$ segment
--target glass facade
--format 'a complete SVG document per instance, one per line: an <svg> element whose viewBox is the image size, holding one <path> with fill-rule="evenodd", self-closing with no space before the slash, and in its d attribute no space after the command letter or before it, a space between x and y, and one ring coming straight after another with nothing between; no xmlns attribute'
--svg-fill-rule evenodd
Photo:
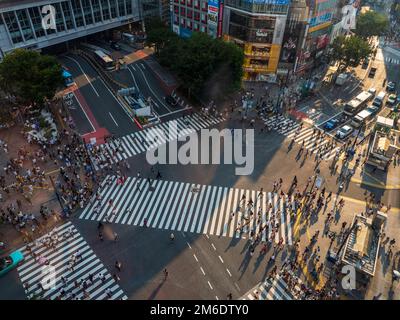
<svg viewBox="0 0 400 320"><path fill-rule="evenodd" d="M245 41L257 43L272 43L275 25L275 17L266 17L260 16L254 17L249 15L237 13L232 11L231 13L229 27L229 35L235 38Z"/></svg>
<svg viewBox="0 0 400 320"><path fill-rule="evenodd" d="M284 0L280 1L276 1L272 0L271 1L249 0L225 0L225 5L231 7L247 11L252 13L275 14L287 14L289 8L290 2L289 0L285 1Z"/></svg>
<svg viewBox="0 0 400 320"><path fill-rule="evenodd" d="M17 44L43 37L84 27L88 27L96 23L101 23L110 21L111 19L122 18L133 14L133 9L132 0L69 0L50 4L54 6L56 14L56 29L48 29L44 30L42 26L42 18L46 15L41 12L42 6L37 6L23 9L7 11L0 14L0 20L3 21L13 44Z"/></svg>

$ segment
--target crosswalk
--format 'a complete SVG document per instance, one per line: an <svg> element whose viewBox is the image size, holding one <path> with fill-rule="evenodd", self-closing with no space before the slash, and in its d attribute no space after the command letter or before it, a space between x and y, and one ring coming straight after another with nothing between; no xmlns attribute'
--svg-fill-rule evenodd
<svg viewBox="0 0 400 320"><path fill-rule="evenodd" d="M385 56L384 61L390 64L394 64L399 65L400 63L400 59L393 58L387 57L386 58Z"/></svg>
<svg viewBox="0 0 400 320"><path fill-rule="evenodd" d="M161 180L151 180L151 189L148 180L132 177L128 178L122 185L117 183L118 179L114 176L107 176L101 185L98 194L93 197L88 205L80 215L81 219L101 221L139 226L145 226L160 229L212 235L235 238L250 238L284 244L293 245L292 232L292 225L298 204L293 197L281 196L268 192L259 192L254 190L207 185ZM254 202L249 203L250 199Z"/></svg>
<svg viewBox="0 0 400 320"><path fill-rule="evenodd" d="M267 280L258 284L241 297L240 300L296 300L297 294L294 292L301 292L300 286L302 282L299 278L296 278L297 282L293 289L290 289L288 285L284 279L281 274L278 273L272 281Z"/></svg>
<svg viewBox="0 0 400 320"><path fill-rule="evenodd" d="M318 137L312 133L314 133L315 127L307 127L305 126L301 128L299 123L293 120L288 118L281 115L275 115L266 119L265 118L265 123L274 130L288 138L293 138L296 143L301 144L304 142L304 148L315 154L315 153L320 152L322 159L327 160L332 159L340 148L340 146L330 146L330 140L326 137L322 136Z"/></svg>
<svg viewBox="0 0 400 320"><path fill-rule="evenodd" d="M25 258L22 265L17 268L20 280L24 285L25 292L29 298L36 297L53 300L59 297L63 300L81 299L92 300L101 300L106 299L115 300L120 299L125 300L127 297L99 259L71 222L68 222L52 230L52 232L45 235L30 244L32 255L26 246L20 249L23 253ZM92 281L88 280L89 274L93 275ZM85 286L81 281L87 281ZM76 281L81 284L77 286Z"/></svg>
<svg viewBox="0 0 400 320"><path fill-rule="evenodd" d="M91 148L92 160L96 170L105 166L107 162L115 163L142 153L150 149L155 148L166 143L191 134L197 131L217 124L224 121L224 117L208 115L202 113L193 113L193 114L165 122L160 123L152 127L147 128L113 140L107 143L98 146L100 152L94 152L95 150Z"/></svg>

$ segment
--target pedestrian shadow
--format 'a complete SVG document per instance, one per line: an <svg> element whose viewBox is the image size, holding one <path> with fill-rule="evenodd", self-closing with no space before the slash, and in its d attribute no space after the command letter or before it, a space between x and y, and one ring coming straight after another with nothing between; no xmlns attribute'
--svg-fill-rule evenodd
<svg viewBox="0 0 400 320"><path fill-rule="evenodd" d="M151 293L147 300L154 300L161 288L164 284L167 281L164 279Z"/></svg>
<svg viewBox="0 0 400 320"><path fill-rule="evenodd" d="M240 280L242 278L248 267L251 259L251 256L248 250L244 257L239 267L238 266L238 271L241 272L241 273L238 280Z"/></svg>
<svg viewBox="0 0 400 320"><path fill-rule="evenodd" d="M234 235L231 239L231 240L226 248L224 252L226 252L230 249L228 248L234 247L238 244L241 239L242 238L236 238Z"/></svg>
<svg viewBox="0 0 400 320"><path fill-rule="evenodd" d="M257 258L257 259L254 264L253 272L252 273L254 274L256 272L260 265L266 255L267 254L262 254L260 253Z"/></svg>

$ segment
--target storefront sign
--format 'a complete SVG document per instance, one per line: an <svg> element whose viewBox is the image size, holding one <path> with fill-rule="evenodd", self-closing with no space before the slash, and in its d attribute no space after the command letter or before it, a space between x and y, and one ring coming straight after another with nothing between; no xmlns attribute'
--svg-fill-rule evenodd
<svg viewBox="0 0 400 320"><path fill-rule="evenodd" d="M268 33L266 29L257 29L256 32L256 36L259 37L267 37L268 35Z"/></svg>

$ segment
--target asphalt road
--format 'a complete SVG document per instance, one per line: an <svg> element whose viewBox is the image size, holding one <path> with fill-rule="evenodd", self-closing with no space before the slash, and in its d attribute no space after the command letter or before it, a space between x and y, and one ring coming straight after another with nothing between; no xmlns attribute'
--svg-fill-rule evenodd
<svg viewBox="0 0 400 320"><path fill-rule="evenodd" d="M96 71L82 58L75 56L67 56L62 59L62 62L69 68L80 91L90 108L96 120L100 126L105 128L111 133L118 135L125 135L137 130L139 129L110 91L106 86ZM80 126L79 122L77 125Z"/></svg>

